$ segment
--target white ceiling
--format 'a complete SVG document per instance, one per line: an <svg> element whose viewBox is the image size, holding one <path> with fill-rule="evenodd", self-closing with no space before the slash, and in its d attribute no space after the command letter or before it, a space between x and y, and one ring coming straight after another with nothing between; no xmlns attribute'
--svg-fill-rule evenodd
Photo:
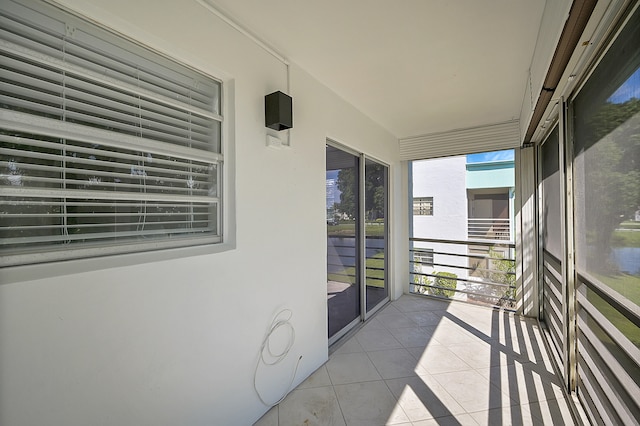
<svg viewBox="0 0 640 426"><path fill-rule="evenodd" d="M297 64L399 138L501 122L519 118L525 87L544 6L543 0L208 0L228 16L260 38L292 62Z"/></svg>

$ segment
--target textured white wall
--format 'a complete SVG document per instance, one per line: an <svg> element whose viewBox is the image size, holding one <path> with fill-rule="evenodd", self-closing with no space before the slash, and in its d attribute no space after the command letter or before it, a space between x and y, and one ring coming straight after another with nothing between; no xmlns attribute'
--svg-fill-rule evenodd
<svg viewBox="0 0 640 426"><path fill-rule="evenodd" d="M459 240L467 241L467 223L468 213L466 187L466 156L451 157L417 161L413 161L413 197L433 197L433 216L413 216L413 237ZM467 254L467 247L463 245L432 243L424 243L436 251ZM440 255L435 254L433 262L465 266L467 262L466 258ZM462 278L467 276L466 271L462 269L439 267L425 268L423 272L442 271L448 271L456 274Z"/></svg>
<svg viewBox="0 0 640 426"><path fill-rule="evenodd" d="M292 308L297 340L288 357L264 385L266 398L276 399L285 386L299 354L303 356L295 383L299 383L327 359L325 200L324 143L327 136L391 164L393 214L401 221L406 213L405 199L399 199L402 175L395 138L293 64L290 89L294 100L294 125L291 149L266 148L263 109L264 95L276 90L286 91L285 66L195 2L159 2L152 0L63 0L66 6L148 45L222 79L236 90L231 105L236 115L227 114L231 134L235 133L235 155L227 150L227 160L235 165L235 205L236 248L222 253L183 257L156 255L138 261L136 256L122 256L103 261L89 261L0 271L0 425L46 425L250 425L266 411L253 391L253 372L262 339L275 314L282 308ZM398 234L404 227L396 224L391 231ZM406 248L398 238L392 246ZM396 256L406 260L406 254L396 250Z"/></svg>
<svg viewBox="0 0 640 426"><path fill-rule="evenodd" d="M465 172L466 156L457 156L437 159L417 161L413 162L413 197L425 197L432 196L434 200L433 216L414 216L414 237L428 236L443 239L466 240L467 236L467 208Z"/></svg>

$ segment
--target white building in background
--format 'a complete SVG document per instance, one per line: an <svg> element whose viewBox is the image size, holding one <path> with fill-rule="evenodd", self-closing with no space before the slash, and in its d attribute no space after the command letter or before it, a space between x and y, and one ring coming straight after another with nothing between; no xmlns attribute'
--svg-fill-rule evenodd
<svg viewBox="0 0 640 426"><path fill-rule="evenodd" d="M339 201L339 195L337 190L336 179L332 179L326 178L326 201L327 211L326 215L327 219L327 223L333 223L335 214L335 203Z"/></svg>
<svg viewBox="0 0 640 426"><path fill-rule="evenodd" d="M514 163L511 152L497 152L504 155L487 155L487 159L473 160L466 156L459 156L417 161L412 162L412 199L413 207L412 226L414 271L429 274L448 272L455 274L459 280L456 285L458 290L470 289L474 281L481 280L478 273L472 274L472 267L483 267L479 257L487 254L491 244L472 245L479 242L499 241L514 242ZM510 256L509 249L503 247L494 249L506 258ZM452 296L457 299L467 299L467 294L460 292ZM428 275L422 279L433 280ZM440 241L424 241L420 239L435 240Z"/></svg>
<svg viewBox="0 0 640 426"><path fill-rule="evenodd" d="M457 156L438 159L416 161L412 162L413 182L414 218L413 223L413 235L417 237L426 237L455 240L466 240L467 236L466 228L468 215L467 210L466 187L466 178L465 174L466 156ZM432 203L431 209L426 209L416 215L415 206L421 200Z"/></svg>
<svg viewBox="0 0 640 426"><path fill-rule="evenodd" d="M458 241L465 241L467 237L467 225L468 215L465 172L466 156L457 156L438 159L416 161L412 163L412 175L413 186L412 191L413 203L412 238L427 238ZM413 241L414 259L422 262L414 264L416 271L428 274L440 272L450 272L455 274L460 278L468 277L464 269L442 266L447 265L465 266L467 261L466 257L447 255L443 253L467 254L467 246L460 244L450 244L438 242Z"/></svg>

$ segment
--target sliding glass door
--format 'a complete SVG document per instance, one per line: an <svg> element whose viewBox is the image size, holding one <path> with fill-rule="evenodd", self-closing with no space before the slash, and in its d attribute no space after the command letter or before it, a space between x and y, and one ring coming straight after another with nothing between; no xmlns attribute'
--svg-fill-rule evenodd
<svg viewBox="0 0 640 426"><path fill-rule="evenodd" d="M328 332L331 344L338 339L388 300L387 269L388 247L388 167L365 156L334 145L327 144L326 149L326 196Z"/></svg>
<svg viewBox="0 0 640 426"><path fill-rule="evenodd" d="M334 147L327 145L326 150L326 201L327 223L327 274L328 332L330 338L358 323L361 316L360 266L359 251L361 235L360 230L359 191L360 157Z"/></svg>
<svg viewBox="0 0 640 426"><path fill-rule="evenodd" d="M388 167L366 158L365 165L365 248L366 266L365 270L366 296L366 311L369 312L381 302L388 298L388 291L386 275L387 271L386 265L387 251L387 233L388 177Z"/></svg>

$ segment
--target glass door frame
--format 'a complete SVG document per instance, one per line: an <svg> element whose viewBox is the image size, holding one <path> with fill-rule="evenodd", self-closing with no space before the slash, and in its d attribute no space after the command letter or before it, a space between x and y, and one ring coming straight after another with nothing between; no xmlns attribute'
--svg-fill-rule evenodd
<svg viewBox="0 0 640 426"><path fill-rule="evenodd" d="M361 160L362 165L360 182L361 206L360 216L362 230L361 259L364 259L361 263L361 271L363 296L361 302L362 303L363 321L365 321L372 315L384 306L390 300L389 275L389 255L390 251L389 242L389 197L390 193L389 188L389 180L390 166L385 163L365 154L361 154ZM384 258L383 262L384 268L384 287L386 290L386 295L378 303L367 310L367 300L366 247L366 198L365 190L366 180L366 169L368 161L375 163L385 168L385 176L384 180L385 194L384 217Z"/></svg>
<svg viewBox="0 0 640 426"><path fill-rule="evenodd" d="M356 267L358 271L357 275L360 298L360 315L328 339L329 347L359 324L366 321L390 300L389 276L390 240L389 224L390 166L384 162L348 147L332 139L326 138L326 145L358 157L359 166L358 171L358 208L357 219L358 227L356 237L357 251ZM384 283L387 293L385 297L367 312L366 285L366 216L365 202L366 198L365 190L366 182L366 166L367 160L377 163L386 169L385 178L385 204L384 208L385 222L384 238L385 244L384 269Z"/></svg>

